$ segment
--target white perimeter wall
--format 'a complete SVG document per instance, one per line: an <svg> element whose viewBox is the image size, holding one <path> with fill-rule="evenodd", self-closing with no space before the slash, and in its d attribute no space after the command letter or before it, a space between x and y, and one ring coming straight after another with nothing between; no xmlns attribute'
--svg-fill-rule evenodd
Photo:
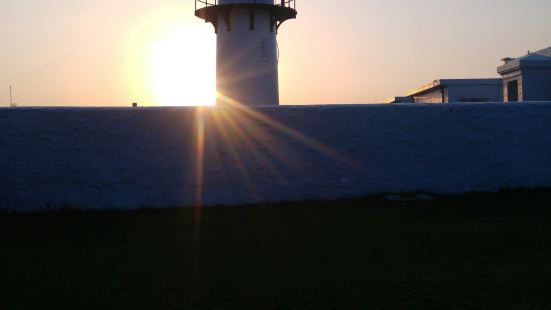
<svg viewBox="0 0 551 310"><path fill-rule="evenodd" d="M250 111L185 108L96 108L32 108L0 109L0 209L25 211L64 207L81 208L122 208L192 206L200 199L204 205L217 205L357 197L380 193L424 191L434 193L462 193L524 187L551 186L551 103L526 104L334 106L256 108ZM201 110L204 120L197 121ZM199 139L204 129L204 143Z"/></svg>

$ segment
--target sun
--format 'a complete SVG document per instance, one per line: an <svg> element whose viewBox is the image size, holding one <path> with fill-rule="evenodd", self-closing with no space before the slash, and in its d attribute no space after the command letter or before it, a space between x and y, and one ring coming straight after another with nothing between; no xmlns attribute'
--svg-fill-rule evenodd
<svg viewBox="0 0 551 310"><path fill-rule="evenodd" d="M153 45L150 63L150 71L155 97L158 104L165 106L197 106L214 105L216 96L215 65L216 43L211 32L204 28L193 27L188 24L172 27L162 35L160 40Z"/></svg>

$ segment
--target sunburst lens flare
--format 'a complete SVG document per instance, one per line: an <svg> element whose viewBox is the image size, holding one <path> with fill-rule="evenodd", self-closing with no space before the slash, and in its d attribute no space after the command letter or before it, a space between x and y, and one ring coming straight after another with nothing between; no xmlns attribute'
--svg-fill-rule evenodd
<svg viewBox="0 0 551 310"><path fill-rule="evenodd" d="M223 100L226 105L232 108L240 110L243 115L261 122L269 126L273 129L282 133L296 140L301 142L305 145L334 159L354 167L361 169L362 165L360 162L343 154L341 154L335 150L309 137L304 134L273 119L262 113L243 104L236 100L222 94L218 94L219 100Z"/></svg>

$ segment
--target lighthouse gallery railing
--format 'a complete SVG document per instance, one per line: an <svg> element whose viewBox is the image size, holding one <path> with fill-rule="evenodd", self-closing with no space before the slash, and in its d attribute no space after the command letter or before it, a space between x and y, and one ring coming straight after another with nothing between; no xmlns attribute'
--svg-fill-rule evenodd
<svg viewBox="0 0 551 310"><path fill-rule="evenodd" d="M213 6L218 5L218 0L195 0L195 10L200 9L198 8ZM296 0L277 0L276 5L289 8L296 10ZM256 0L252 3L257 3L257 0Z"/></svg>

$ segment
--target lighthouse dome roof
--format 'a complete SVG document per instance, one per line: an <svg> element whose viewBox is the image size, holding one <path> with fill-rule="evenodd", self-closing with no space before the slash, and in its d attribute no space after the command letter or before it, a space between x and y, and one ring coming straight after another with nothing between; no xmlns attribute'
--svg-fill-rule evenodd
<svg viewBox="0 0 551 310"><path fill-rule="evenodd" d="M274 4L274 0L218 0L218 4L225 4L244 3L250 3L269 4Z"/></svg>

